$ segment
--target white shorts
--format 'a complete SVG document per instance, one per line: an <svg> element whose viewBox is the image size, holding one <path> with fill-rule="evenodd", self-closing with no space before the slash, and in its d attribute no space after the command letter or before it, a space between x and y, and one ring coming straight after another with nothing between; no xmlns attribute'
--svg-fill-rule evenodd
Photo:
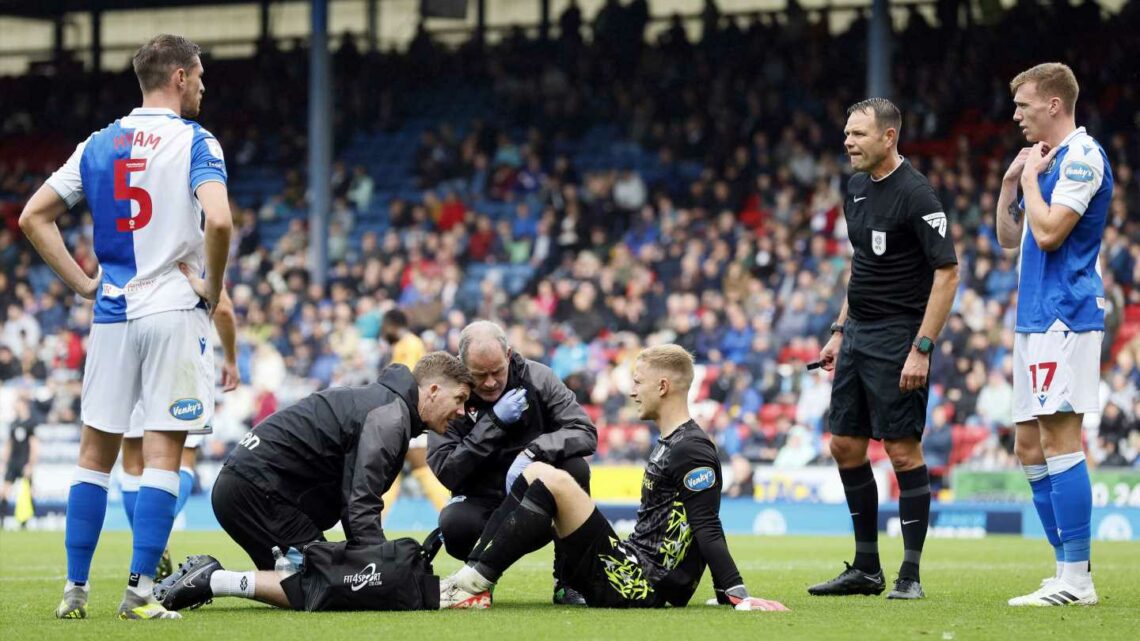
<svg viewBox="0 0 1140 641"><path fill-rule="evenodd" d="M1032 421L1039 416L1071 411L1078 414L1099 413L1100 354L1103 337L1103 331L1074 332L1068 331L1050 331L1042 333L1017 333L1015 337L1013 380L1014 395L1013 406L1013 421L1018 422Z"/></svg>
<svg viewBox="0 0 1140 641"><path fill-rule="evenodd" d="M139 404L139 420L144 430L208 433L214 405L214 358L208 315L203 309L162 312L119 323L94 324L91 331L84 374L81 407L82 420L85 425L110 433L127 434L131 426L132 413Z"/></svg>
<svg viewBox="0 0 1140 641"><path fill-rule="evenodd" d="M144 437L145 430L142 405L141 400L135 406L131 414L130 423L128 430L124 435L124 438L133 438L140 439ZM201 445L205 437L205 433L196 432L187 436L184 445L184 449L198 449ZM212 416L208 416L206 424L211 425Z"/></svg>

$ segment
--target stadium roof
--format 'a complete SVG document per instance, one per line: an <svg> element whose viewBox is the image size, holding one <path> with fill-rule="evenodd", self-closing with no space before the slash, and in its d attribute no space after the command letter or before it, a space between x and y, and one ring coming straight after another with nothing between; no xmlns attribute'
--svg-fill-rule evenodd
<svg viewBox="0 0 1140 641"><path fill-rule="evenodd" d="M262 0L37 0L0 0L0 14L19 17L49 19L68 13L88 12L95 10L107 11L141 9L153 9L196 6L251 4L259 4ZM266 0L278 5L285 1L300 1L298 0Z"/></svg>

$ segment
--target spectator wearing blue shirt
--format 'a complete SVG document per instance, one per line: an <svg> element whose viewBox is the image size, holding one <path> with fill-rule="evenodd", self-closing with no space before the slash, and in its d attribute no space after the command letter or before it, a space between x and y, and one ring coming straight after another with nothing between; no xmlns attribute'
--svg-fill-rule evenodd
<svg viewBox="0 0 1140 641"><path fill-rule="evenodd" d="M724 332L721 338L720 349L724 359L737 364L744 363L749 353L754 336L754 332L747 322L745 315L739 306L734 305L728 308L728 315L729 326Z"/></svg>
<svg viewBox="0 0 1140 641"><path fill-rule="evenodd" d="M525 203L521 203L517 205L514 218L511 225L512 235L517 239L521 239L534 240L537 235L538 229L538 220L529 204Z"/></svg>
<svg viewBox="0 0 1140 641"><path fill-rule="evenodd" d="M551 360L551 368L560 380L564 380L572 374L586 370L589 356L588 348L582 342L576 333L571 330L567 329L563 341L554 351Z"/></svg>
<svg viewBox="0 0 1140 641"><path fill-rule="evenodd" d="M718 362L722 360L721 345L723 330L719 323L716 313L710 310L705 310L700 317L700 328L697 333L695 340L696 351L695 356L697 362Z"/></svg>

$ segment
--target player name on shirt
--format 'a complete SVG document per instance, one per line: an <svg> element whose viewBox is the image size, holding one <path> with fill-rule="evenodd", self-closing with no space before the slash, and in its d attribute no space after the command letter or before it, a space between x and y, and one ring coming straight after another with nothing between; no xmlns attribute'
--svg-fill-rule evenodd
<svg viewBox="0 0 1140 641"><path fill-rule="evenodd" d="M115 150L125 149L129 149L133 147L147 147L153 150L157 150L162 138L151 133L140 130L133 131L133 135L131 131L113 138L113 146Z"/></svg>

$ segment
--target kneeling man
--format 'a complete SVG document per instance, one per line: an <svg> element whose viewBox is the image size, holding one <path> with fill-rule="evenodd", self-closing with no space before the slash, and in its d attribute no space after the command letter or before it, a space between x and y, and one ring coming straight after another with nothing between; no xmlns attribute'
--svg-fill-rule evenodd
<svg viewBox="0 0 1140 641"><path fill-rule="evenodd" d="M364 387L327 389L316 393L270 416L247 435L228 457L215 483L212 496L215 514L222 527L249 555L258 571L273 570L275 563L273 548L301 550L308 543L324 539L323 532L340 521L350 544L381 544L385 539L380 520L383 504L381 496L401 471L409 440L428 429L441 434L451 419L461 416L472 386L470 373L457 358L442 351L425 355L410 372L403 364L386 367L377 382ZM218 596L241 596L282 606L283 593L275 581L266 585L264 573L225 571L212 556L191 556L178 572L155 589L169 610L201 605Z"/></svg>

